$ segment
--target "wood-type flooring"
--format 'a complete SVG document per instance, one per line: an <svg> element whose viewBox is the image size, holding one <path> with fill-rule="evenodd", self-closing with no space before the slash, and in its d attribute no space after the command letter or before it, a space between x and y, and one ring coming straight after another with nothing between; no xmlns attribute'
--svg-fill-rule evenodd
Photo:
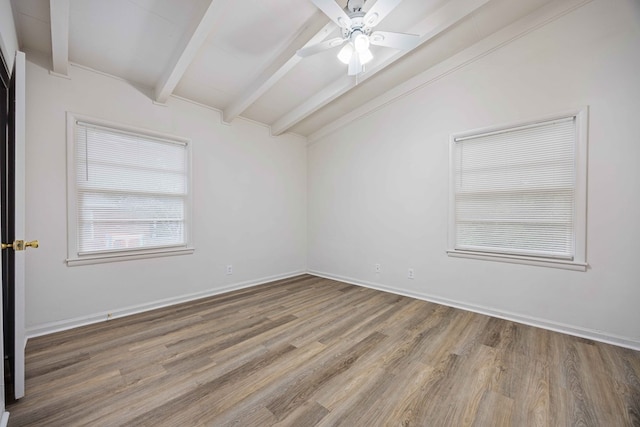
<svg viewBox="0 0 640 427"><path fill-rule="evenodd" d="M640 426L640 352L540 329L432 303L307 275L288 279L29 340L26 352L26 397L8 407L10 426L349 426Z"/></svg>

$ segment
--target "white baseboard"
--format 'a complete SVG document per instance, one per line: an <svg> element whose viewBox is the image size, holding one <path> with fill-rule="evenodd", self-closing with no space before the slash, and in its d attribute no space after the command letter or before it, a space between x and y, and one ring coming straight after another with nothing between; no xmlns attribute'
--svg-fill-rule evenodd
<svg viewBox="0 0 640 427"><path fill-rule="evenodd" d="M179 296L137 305L65 320L28 327L26 331L26 335L27 339L75 328L87 325L106 321L110 318L113 319L165 307L208 297L224 293L267 283L292 277L306 273L305 269L281 274L237 283L220 288Z"/></svg>
<svg viewBox="0 0 640 427"><path fill-rule="evenodd" d="M9 412L4 411L6 412L3 412L1 417L0 420L0 427L5 427L8 425L9 413Z"/></svg>
<svg viewBox="0 0 640 427"><path fill-rule="evenodd" d="M75 328L82 326L106 321L109 312L112 318L117 318L178 304L263 284L296 276L305 273L334 280L427 301L528 325L566 334L580 337L640 351L640 342L629 338L617 336L597 331L519 314L453 300L427 294L412 292L376 283L314 270L300 270L291 272L238 283L224 287L156 301L129 307L56 322L52 322L27 328L26 333L27 339ZM0 427L7 425L2 423L8 415L6 412L0 420Z"/></svg>
<svg viewBox="0 0 640 427"><path fill-rule="evenodd" d="M516 313L499 310L488 307L471 304L439 297L427 294L411 292L387 286L380 284L352 278L308 269L307 273L316 276L335 280L347 283L392 293L439 304L507 320L570 335L588 339L640 351L640 341L613 335L594 330L587 329L533 317L520 315Z"/></svg>

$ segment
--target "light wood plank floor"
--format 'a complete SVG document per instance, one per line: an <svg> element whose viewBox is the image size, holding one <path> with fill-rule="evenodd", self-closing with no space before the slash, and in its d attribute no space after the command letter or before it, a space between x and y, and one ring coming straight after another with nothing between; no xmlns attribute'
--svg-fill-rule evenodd
<svg viewBox="0 0 640 427"><path fill-rule="evenodd" d="M306 275L30 340L27 347L27 396L10 407L9 426L315 426L608 426L640 426L640 353L422 301Z"/></svg>

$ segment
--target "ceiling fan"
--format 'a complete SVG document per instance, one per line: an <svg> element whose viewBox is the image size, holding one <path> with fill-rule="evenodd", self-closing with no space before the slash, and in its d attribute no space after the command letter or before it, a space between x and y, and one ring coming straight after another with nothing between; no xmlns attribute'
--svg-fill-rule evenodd
<svg viewBox="0 0 640 427"><path fill-rule="evenodd" d="M366 0L348 0L346 8L342 9L334 0L310 0L335 23L341 28L342 36L321 42L298 50L297 54L302 57L310 56L320 52L340 46L347 43L338 54L338 59L348 65L348 76L357 75L364 71L364 65L374 58L368 46L376 45L403 50L415 49L419 42L419 35L380 31L373 31L374 27L379 24L402 0L377 0L373 6L365 13L362 9Z"/></svg>

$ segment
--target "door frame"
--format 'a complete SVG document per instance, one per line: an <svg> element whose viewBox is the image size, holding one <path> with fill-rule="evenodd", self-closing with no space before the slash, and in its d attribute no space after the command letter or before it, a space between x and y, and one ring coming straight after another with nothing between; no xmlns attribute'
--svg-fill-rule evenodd
<svg viewBox="0 0 640 427"><path fill-rule="evenodd" d="M0 48L0 89L2 92L1 101L4 105L0 107L0 127L3 133L2 138L9 138L8 131L8 106L10 78L9 69L2 50ZM5 427L8 423L8 413L5 409L5 383L4 368L0 373L0 426ZM0 332L0 355L4 356L4 349L3 298L3 293L0 291ZM0 286L2 283L2 266L0 262ZM0 186L4 183L3 177L0 175ZM0 42L2 41L0 36ZM0 215L1 218L1 210Z"/></svg>

